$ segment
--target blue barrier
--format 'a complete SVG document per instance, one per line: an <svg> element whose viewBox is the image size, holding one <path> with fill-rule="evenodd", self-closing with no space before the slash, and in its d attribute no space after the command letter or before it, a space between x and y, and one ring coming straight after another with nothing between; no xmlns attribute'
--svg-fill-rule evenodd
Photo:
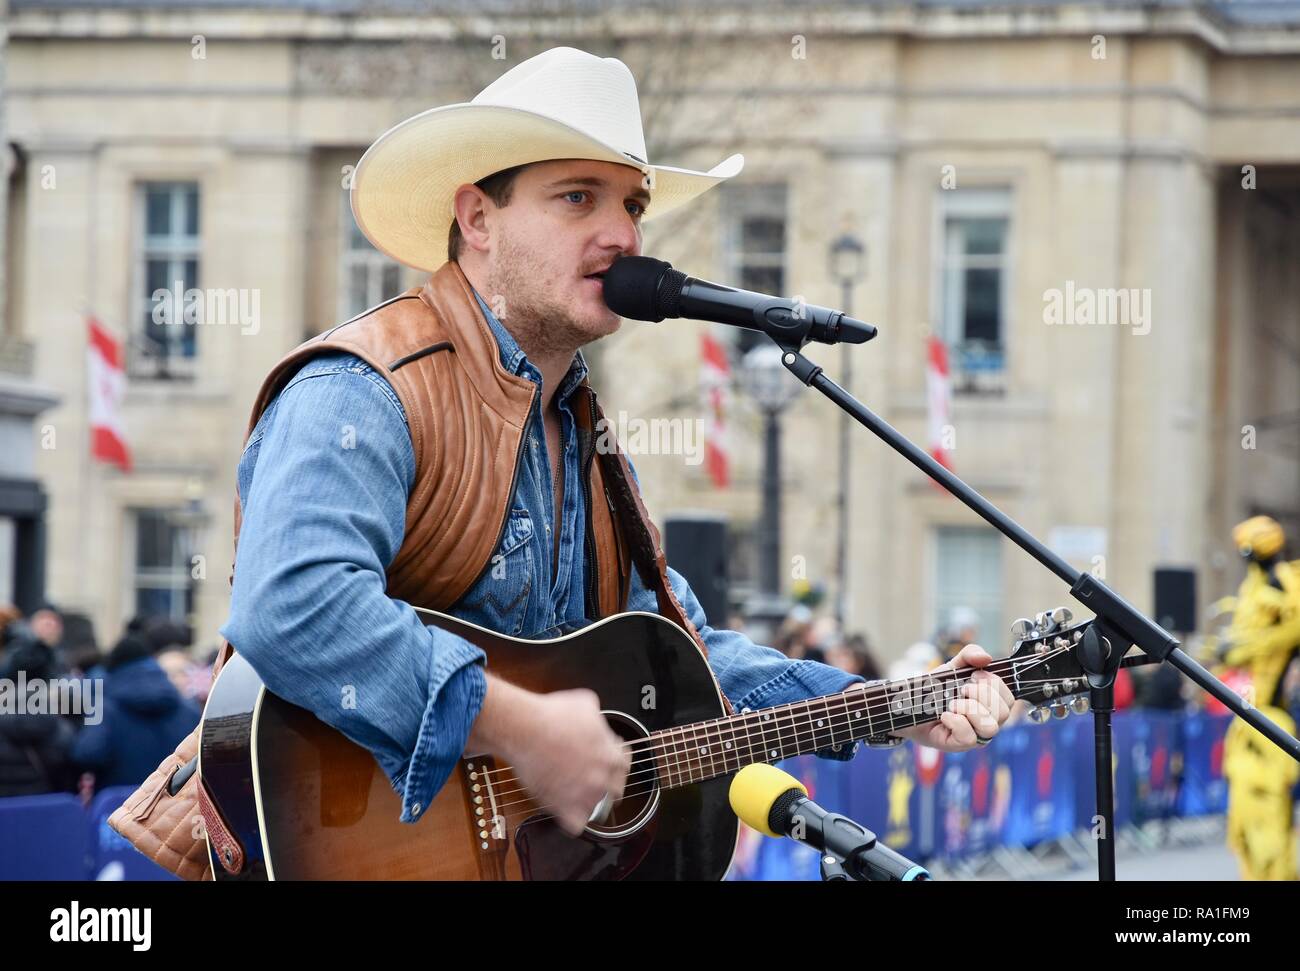
<svg viewBox="0 0 1300 971"><path fill-rule="evenodd" d="M67 793L0 799L0 880L80 880L87 878L88 848L86 814L78 798Z"/></svg>
<svg viewBox="0 0 1300 971"><path fill-rule="evenodd" d="M176 880L174 876L138 852L107 824L108 817L134 790L133 786L107 788L97 794L87 809L76 795L62 793L0 799L0 880Z"/></svg>
<svg viewBox="0 0 1300 971"><path fill-rule="evenodd" d="M1095 809L1092 725L1087 718L1072 718L1040 725L1019 724L1003 730L994 746L954 755L912 745L887 750L865 749L848 764L807 756L785 762L781 767L804 782L817 802L861 822L892 848L915 860L953 862L1002 846L1030 847L1092 826ZM1113 717L1113 770L1117 826L1176 816L1206 815L1226 812L1227 790L1222 774L1222 741L1231 716L1131 710ZM765 839L745 828L730 879L741 880L818 879L818 855L791 840Z"/></svg>
<svg viewBox="0 0 1300 971"><path fill-rule="evenodd" d="M1179 790L1176 807L1176 816L1195 816L1227 811L1227 784L1222 771L1223 751L1226 729L1230 716L1217 717L1201 714L1186 719L1183 726L1182 769L1183 783Z"/></svg>

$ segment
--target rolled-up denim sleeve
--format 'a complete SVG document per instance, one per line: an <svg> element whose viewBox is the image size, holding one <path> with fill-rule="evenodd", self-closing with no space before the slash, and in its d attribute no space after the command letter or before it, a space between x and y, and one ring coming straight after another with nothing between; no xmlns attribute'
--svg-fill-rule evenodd
<svg viewBox="0 0 1300 971"><path fill-rule="evenodd" d="M334 354L305 366L270 405L250 440L239 468L243 517L239 537L230 616L221 633L248 660L271 692L308 710L372 753L402 799L402 822L417 822L450 773L483 703L485 653L454 634L424 626L410 605L386 596L385 571L403 542L407 496L414 480L414 455L402 408L388 383L357 359Z"/></svg>
<svg viewBox="0 0 1300 971"><path fill-rule="evenodd" d="M698 629L707 648L709 664L716 674L723 692L737 710L762 708L840 692L855 683L864 683L863 678L815 661L789 658L774 648L758 645L741 632L710 627L701 605L684 577L670 567L667 572L674 591L688 616ZM629 596L628 609L657 612L656 597L635 574ZM825 758L848 760L855 754L856 745L845 745L838 751L828 748L814 753Z"/></svg>

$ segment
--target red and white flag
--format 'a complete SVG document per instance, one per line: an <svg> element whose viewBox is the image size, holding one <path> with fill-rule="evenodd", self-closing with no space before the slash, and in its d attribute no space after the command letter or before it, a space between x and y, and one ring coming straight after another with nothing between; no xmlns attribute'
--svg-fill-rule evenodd
<svg viewBox="0 0 1300 971"><path fill-rule="evenodd" d="M951 387L946 344L936 336L929 336L927 340L927 363L926 376L928 407L929 445L931 457L951 471L951 456L946 444L951 424Z"/></svg>
<svg viewBox="0 0 1300 971"><path fill-rule="evenodd" d="M701 336L701 388L706 413L705 456L706 468L715 486L724 489L729 483L729 450L727 442L725 420L730 382L730 367L725 349L712 335L706 332Z"/></svg>
<svg viewBox="0 0 1300 971"><path fill-rule="evenodd" d="M92 441L91 449L93 458L117 465L124 471L131 471L131 458L121 420L121 407L126 385L121 344L93 317L88 317L88 347L87 351L89 412Z"/></svg>

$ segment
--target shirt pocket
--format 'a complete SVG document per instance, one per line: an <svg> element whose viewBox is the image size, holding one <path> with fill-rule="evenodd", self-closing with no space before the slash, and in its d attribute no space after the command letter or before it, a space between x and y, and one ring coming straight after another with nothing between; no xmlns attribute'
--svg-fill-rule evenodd
<svg viewBox="0 0 1300 971"><path fill-rule="evenodd" d="M462 602L468 620L495 631L513 636L519 635L527 619L534 580L534 565L532 543L534 528L530 513L524 508L514 508L510 513L504 534L483 575Z"/></svg>

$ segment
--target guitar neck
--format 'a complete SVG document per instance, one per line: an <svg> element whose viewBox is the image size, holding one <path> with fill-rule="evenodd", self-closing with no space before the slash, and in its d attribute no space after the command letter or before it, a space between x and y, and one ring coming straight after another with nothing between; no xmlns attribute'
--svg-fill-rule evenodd
<svg viewBox="0 0 1300 971"><path fill-rule="evenodd" d="M647 741L656 761L661 784L669 788L696 783L738 771L750 763L767 763L837 747L937 720L977 668L965 668L955 672L949 670L870 685L866 687L655 732ZM1011 659L1002 659L982 669L1001 676L1014 668Z"/></svg>

